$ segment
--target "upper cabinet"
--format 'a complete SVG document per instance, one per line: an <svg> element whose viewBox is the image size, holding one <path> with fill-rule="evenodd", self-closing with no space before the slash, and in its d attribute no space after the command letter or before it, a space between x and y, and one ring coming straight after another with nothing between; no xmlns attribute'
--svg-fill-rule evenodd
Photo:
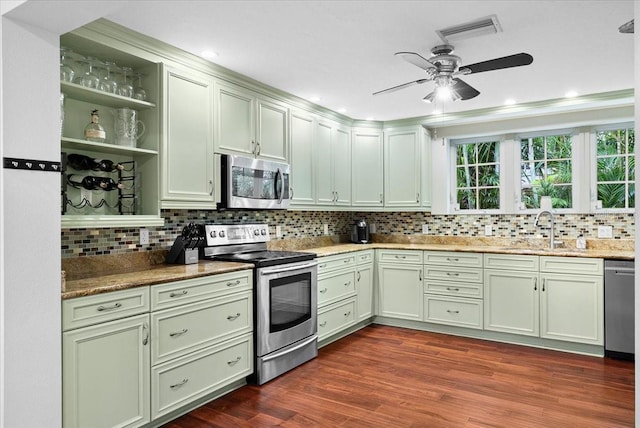
<svg viewBox="0 0 640 428"><path fill-rule="evenodd" d="M63 168L61 181L62 193L61 207L63 228L82 227L158 226L163 224L159 204L159 161L160 115L158 105L160 98L160 63L142 54L132 45L117 42L103 34L82 28L60 37L61 46L67 48L64 63L66 70L64 79L61 72L61 147ZM105 133L85 134L85 127L91 122L93 110L97 110L98 120ZM85 156L91 161L78 162L78 155ZM106 167L113 164L114 168Z"/></svg>
<svg viewBox="0 0 640 428"><path fill-rule="evenodd" d="M163 74L164 78L163 128L162 149L162 208L185 208L216 209L214 197L213 124L213 77L187 69L165 66Z"/></svg>
<svg viewBox="0 0 640 428"><path fill-rule="evenodd" d="M419 207L421 202L421 131L416 127L404 129L395 129L385 130L384 149L384 207Z"/></svg>
<svg viewBox="0 0 640 428"><path fill-rule="evenodd" d="M359 129L355 128L352 133L352 205L355 207L383 207L383 135L382 130L376 129Z"/></svg>
<svg viewBox="0 0 640 428"><path fill-rule="evenodd" d="M301 110L292 110L290 116L290 158L291 166L290 185L291 205L315 205L315 186L314 173L316 169L316 164L313 151L314 147L314 138L316 122L312 114Z"/></svg>
<svg viewBox="0 0 640 428"><path fill-rule="evenodd" d="M257 157L269 160L287 162L288 146L288 107L284 104L234 84L218 81L214 86L214 106L215 153L238 154Z"/></svg>
<svg viewBox="0 0 640 428"><path fill-rule="evenodd" d="M316 182L316 201L318 205L333 206L349 206L351 202L351 141L349 129L335 122L327 120L321 120L317 123L315 136Z"/></svg>

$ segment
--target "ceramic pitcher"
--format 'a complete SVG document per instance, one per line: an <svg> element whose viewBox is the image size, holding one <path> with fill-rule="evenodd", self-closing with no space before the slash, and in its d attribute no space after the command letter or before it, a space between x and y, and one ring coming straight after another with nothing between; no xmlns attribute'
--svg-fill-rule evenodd
<svg viewBox="0 0 640 428"><path fill-rule="evenodd" d="M140 120L138 120L138 112L129 108L120 108L112 111L114 118L114 126L115 130L114 135L116 145L131 147L135 147L139 138L145 133L145 124Z"/></svg>

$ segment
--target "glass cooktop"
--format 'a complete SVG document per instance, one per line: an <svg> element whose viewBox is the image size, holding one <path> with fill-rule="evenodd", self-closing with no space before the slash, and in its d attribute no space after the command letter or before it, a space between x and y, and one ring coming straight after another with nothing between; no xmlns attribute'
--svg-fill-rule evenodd
<svg viewBox="0 0 640 428"><path fill-rule="evenodd" d="M264 267L311 260L315 258L316 254L312 253L283 251L270 251L256 251L232 254L219 254L214 257L215 260L224 261L234 261L239 262L252 263L257 267Z"/></svg>

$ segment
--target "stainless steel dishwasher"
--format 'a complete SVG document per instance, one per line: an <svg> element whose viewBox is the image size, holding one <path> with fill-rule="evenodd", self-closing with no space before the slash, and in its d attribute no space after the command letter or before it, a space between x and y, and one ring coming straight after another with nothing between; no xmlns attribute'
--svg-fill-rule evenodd
<svg viewBox="0 0 640 428"><path fill-rule="evenodd" d="M634 261L612 260L605 260L604 265L605 340L605 356L614 358L634 360L634 354Z"/></svg>

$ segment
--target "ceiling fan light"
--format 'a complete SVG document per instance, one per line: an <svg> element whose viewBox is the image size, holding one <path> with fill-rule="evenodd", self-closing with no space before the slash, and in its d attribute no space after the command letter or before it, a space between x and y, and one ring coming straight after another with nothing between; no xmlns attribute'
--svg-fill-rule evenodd
<svg viewBox="0 0 640 428"><path fill-rule="evenodd" d="M427 103L433 103L434 99L435 99L436 95L435 91L426 95L423 99L424 102Z"/></svg>
<svg viewBox="0 0 640 428"><path fill-rule="evenodd" d="M453 92L449 86L438 86L435 91L437 96L440 100L444 101L448 100L452 98L452 92Z"/></svg>

